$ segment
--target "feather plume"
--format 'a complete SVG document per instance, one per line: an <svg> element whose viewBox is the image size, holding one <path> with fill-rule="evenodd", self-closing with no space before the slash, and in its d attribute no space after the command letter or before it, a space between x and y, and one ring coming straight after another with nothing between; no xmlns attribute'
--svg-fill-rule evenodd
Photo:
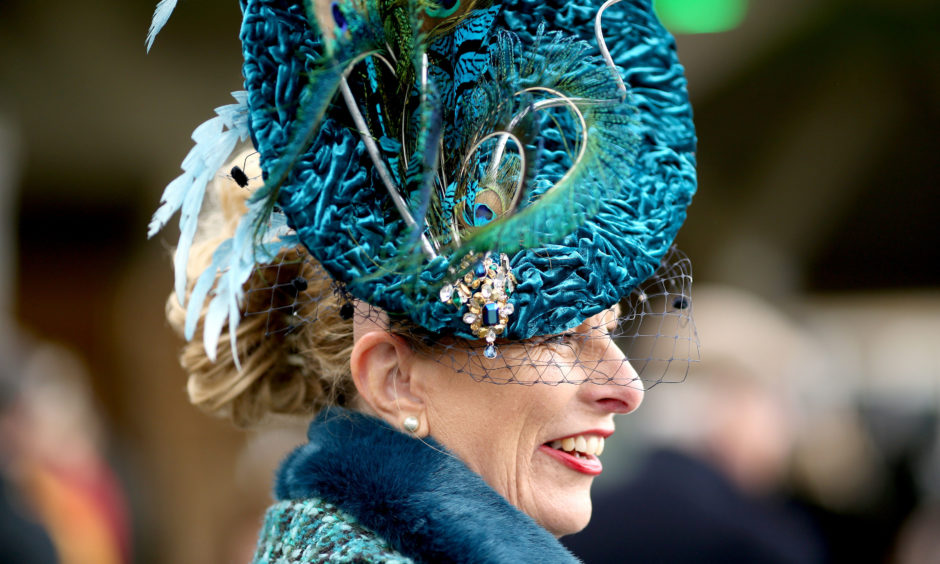
<svg viewBox="0 0 940 564"><path fill-rule="evenodd" d="M604 66L593 64L587 53L589 45L554 34L547 35L540 29L532 46L523 47L515 36L506 32L500 33L490 66L489 79L481 82L471 97L480 104L477 114L469 116L464 133L462 176L458 181L456 199L467 207L488 201L498 203L503 209L482 225L455 218L462 228L462 243L453 255L458 259L470 251L498 250L509 253L524 247L531 248L554 241L568 233L592 214L605 194L622 187L629 176L636 139L629 129L636 109L621 99L620 92ZM532 185L544 156L540 145L553 129L567 129L578 132L579 140L576 146L561 146L554 151L566 154L567 171L550 186ZM494 136L498 140L491 150L479 151L481 144ZM556 108L563 110L565 122L547 112ZM510 139L518 150L513 154L505 150Z"/></svg>
<svg viewBox="0 0 940 564"><path fill-rule="evenodd" d="M603 198L619 198L618 192L626 189L637 141L632 129L636 109L603 64L589 54L589 44L539 29L532 44L524 45L513 33L501 32L494 37L487 70L465 94L461 119L444 123L445 131L437 189L426 199L420 183L410 183L412 209L427 229L426 234L454 266L470 252L496 251L510 253L522 248L534 248L560 240L597 211ZM403 272L420 271L422 258L410 248L402 248L389 268ZM402 147L416 149L428 133L420 121L429 114L414 112L412 142L403 141ZM407 178L419 178L416 166L432 162L412 154Z"/></svg>
<svg viewBox="0 0 940 564"><path fill-rule="evenodd" d="M232 93L237 103L220 107L215 110L217 115L196 128L192 136L195 144L182 163L183 173L167 186L161 198L161 205L154 214L148 228L148 237L152 237L165 226L174 213L181 210L180 225L181 234L174 258L175 278L175 290L180 305L185 305L186 275L189 253L195 234L207 184L222 166L240 141L246 140L249 134L247 118L247 92L240 91Z"/></svg>
<svg viewBox="0 0 940 564"><path fill-rule="evenodd" d="M211 295L203 328L203 342L208 357L215 362L219 338L227 321L233 358L237 367L241 369L236 346L236 332L240 319L240 308L244 295L244 287L257 263L269 262L283 250L297 246L299 242L290 234L285 217L281 214L268 215L263 202L248 202L248 210L240 220L233 237L222 242L214 251L211 265L201 273L191 293L186 315L185 338L192 339L195 333L197 322L206 300ZM261 216L267 216L267 229L259 243L255 237L254 230Z"/></svg>
<svg viewBox="0 0 940 564"><path fill-rule="evenodd" d="M148 54L157 35L166 24L177 4L177 0L161 0L156 6L146 40L146 49Z"/></svg>

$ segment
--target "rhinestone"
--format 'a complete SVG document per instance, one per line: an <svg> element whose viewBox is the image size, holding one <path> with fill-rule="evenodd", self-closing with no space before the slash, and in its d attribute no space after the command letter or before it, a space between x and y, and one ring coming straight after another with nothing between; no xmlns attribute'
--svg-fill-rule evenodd
<svg viewBox="0 0 940 564"><path fill-rule="evenodd" d="M477 315L476 315L472 313L468 313L463 316L463 322L469 325L475 323L477 319Z"/></svg>
<svg viewBox="0 0 940 564"><path fill-rule="evenodd" d="M495 341L496 337L496 333L492 328L487 331L486 336L486 340L488 343L492 343Z"/></svg>
<svg viewBox="0 0 940 564"><path fill-rule="evenodd" d="M487 303L483 309L483 324L487 326L491 326L497 324L499 320L498 309L498 305L495 303Z"/></svg>
<svg viewBox="0 0 940 564"><path fill-rule="evenodd" d="M496 346L490 343L484 350L484 356L489 359L495 359L497 355Z"/></svg>
<svg viewBox="0 0 940 564"><path fill-rule="evenodd" d="M440 293L440 301L445 303L450 301L453 296L454 291L454 287L450 284L446 284L445 286L441 288Z"/></svg>
<svg viewBox="0 0 940 564"><path fill-rule="evenodd" d="M514 305L511 303L507 303L501 307L500 310L500 314L504 316L508 316L513 314L514 310Z"/></svg>
<svg viewBox="0 0 940 564"><path fill-rule="evenodd" d="M486 275L486 269L484 263L481 261L476 264L474 271L475 274L478 278L483 277Z"/></svg>
<svg viewBox="0 0 940 564"><path fill-rule="evenodd" d="M484 284L486 285L483 285L480 291L481 294L484 299L488 299L492 294L492 289L490 285L488 284Z"/></svg>

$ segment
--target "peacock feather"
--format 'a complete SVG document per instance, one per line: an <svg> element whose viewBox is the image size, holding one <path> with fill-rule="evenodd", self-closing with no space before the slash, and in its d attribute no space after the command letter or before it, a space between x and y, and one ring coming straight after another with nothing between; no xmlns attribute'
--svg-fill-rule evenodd
<svg viewBox="0 0 940 564"><path fill-rule="evenodd" d="M409 212L419 218L415 225L454 266L469 253L492 251L511 253L521 248L533 248L559 240L596 212L602 199L618 198L625 189L636 141L631 131L635 109L599 57L589 56L590 47L585 43L539 29L533 44L525 45L513 34L499 31L490 42L486 72L478 75L473 87L460 93L465 102L460 120L451 119L429 126L429 118L436 117L425 91L418 90L419 105L411 113L410 134L394 145L401 150L391 163L408 163L401 188L410 196ZM419 271L425 259L417 246L402 245L396 257L385 257L384 269L405 273ZM409 115L408 107L383 105L384 97L374 115ZM445 94L436 93L437 99L453 98L465 82L442 81L453 90ZM424 168L420 183L417 164Z"/></svg>
<svg viewBox="0 0 940 564"><path fill-rule="evenodd" d="M488 75L470 95L470 107L475 109L464 126L464 140L456 154L462 158L455 196L457 203L469 212L453 218L461 238L453 254L458 257L471 251L499 250L508 253L549 243L569 233L598 209L601 198L616 198L625 188L636 140L630 130L635 109L620 93L607 68L590 56L588 44L539 30L532 45L524 46L513 33L498 33Z"/></svg>

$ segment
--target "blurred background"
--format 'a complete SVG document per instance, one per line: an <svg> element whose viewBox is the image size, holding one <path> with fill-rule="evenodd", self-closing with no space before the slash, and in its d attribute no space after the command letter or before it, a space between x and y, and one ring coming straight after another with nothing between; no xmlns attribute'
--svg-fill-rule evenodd
<svg viewBox="0 0 940 564"><path fill-rule="evenodd" d="M683 385L663 385L649 392L643 409L619 423L621 440L604 457L607 470L597 485L598 499L611 498L642 476L652 453L667 449L700 457L749 498L772 499L796 521L809 553L830 562L937 562L940 494L940 202L940 5L933 0L658 0L657 9L676 37L688 75L699 134L700 189L678 242L695 264L695 307L703 357ZM174 229L147 242L146 225L165 185L177 175L193 129L241 88L238 2L234 0L182 1L148 56L143 43L155 1L90 0L85 2L2 0L0 4L0 446L0 554L16 539L33 563L57 556L64 562L244 562L269 496L270 474L286 446L301 441L295 427L246 433L187 405L184 377L175 360L179 342L162 318L171 284L169 247L176 240Z"/></svg>

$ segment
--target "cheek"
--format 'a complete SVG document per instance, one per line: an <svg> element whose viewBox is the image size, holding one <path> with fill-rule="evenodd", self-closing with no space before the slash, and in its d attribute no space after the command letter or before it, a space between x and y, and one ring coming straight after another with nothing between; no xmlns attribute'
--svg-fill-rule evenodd
<svg viewBox="0 0 940 564"><path fill-rule="evenodd" d="M433 408L441 430L447 437L442 437L472 467L492 463L495 457L498 461L509 462L515 460L520 445L531 432L531 418L527 410L530 406L516 400L514 390L488 383L475 383L448 403Z"/></svg>

